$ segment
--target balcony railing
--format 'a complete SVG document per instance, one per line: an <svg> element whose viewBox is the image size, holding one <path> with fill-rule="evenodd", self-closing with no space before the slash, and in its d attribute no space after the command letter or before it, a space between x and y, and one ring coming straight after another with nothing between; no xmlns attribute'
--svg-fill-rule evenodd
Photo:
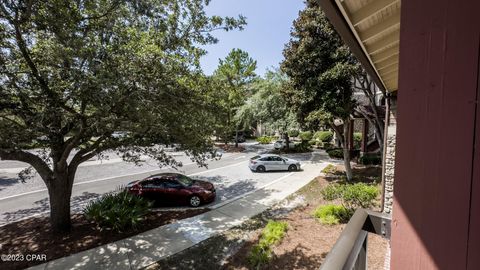
<svg viewBox="0 0 480 270"><path fill-rule="evenodd" d="M367 238L368 232L374 233L382 236L385 238L390 239L391 226L391 217L388 215L364 209L357 209L356 211L344 229L339 238L326 258L320 269L323 270L330 270L349 269L360 270L367 269Z"/></svg>

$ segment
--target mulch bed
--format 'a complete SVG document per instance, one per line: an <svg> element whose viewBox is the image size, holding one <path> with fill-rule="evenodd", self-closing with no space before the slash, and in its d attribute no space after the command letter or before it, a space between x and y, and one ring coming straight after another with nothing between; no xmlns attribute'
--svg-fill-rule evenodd
<svg viewBox="0 0 480 270"><path fill-rule="evenodd" d="M240 145L237 147L233 146L235 145L229 145L231 144L226 145L222 143L223 144L217 144L215 145L223 150L223 151L228 152L241 152L245 151L245 147L244 147Z"/></svg>
<svg viewBox="0 0 480 270"><path fill-rule="evenodd" d="M272 248L274 256L268 264L261 267L260 269L318 269L323 262L340 235L346 224L330 225L324 225L317 221L312 215L315 208L328 202L323 200L321 194L321 190L331 182L324 177L318 177L301 189L297 194L303 196L306 201L305 205L291 212L286 216L279 219L287 222L289 228L285 237L280 243ZM247 270L252 268L248 261L248 256L254 245L258 243L260 234L263 228L259 228L256 232L252 234L249 240L232 256L227 260L221 269L236 270ZM388 240L386 240L377 235L369 234L368 245L368 259L369 269L384 269L385 258L388 244ZM353 170L359 180L363 182L376 182L371 179L379 176L381 172L381 167L367 166L354 166ZM343 171L343 166L336 166L339 172ZM339 177L334 175L332 178Z"/></svg>
<svg viewBox="0 0 480 270"><path fill-rule="evenodd" d="M100 230L95 224L88 220L81 214L72 215L72 229L70 233L65 233L61 234L52 232L48 217L36 217L8 224L0 227L0 244L1 254L16 254L25 256L28 254L45 254L47 261L42 261L0 262L0 269L4 270L11 269L20 269L28 267L66 256L129 237L154 228L209 211L209 209L187 209L189 210L169 211L158 211L149 213L146 217L145 221L136 231L132 230L120 233L108 230Z"/></svg>

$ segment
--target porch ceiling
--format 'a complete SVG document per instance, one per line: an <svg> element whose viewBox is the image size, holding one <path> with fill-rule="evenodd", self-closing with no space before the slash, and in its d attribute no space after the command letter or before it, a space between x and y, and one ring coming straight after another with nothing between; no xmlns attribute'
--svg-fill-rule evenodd
<svg viewBox="0 0 480 270"><path fill-rule="evenodd" d="M377 84L381 82L381 87L388 91L392 92L398 90L398 75L399 43L400 21L400 0L319 0L320 4L324 10L327 16L345 41L350 47L355 46L358 50L352 50L364 67L369 64L371 68L366 67L367 72L376 74L369 74L377 78ZM339 27L339 23L344 24L343 27ZM347 39L345 35L351 36ZM359 57L360 52L363 56Z"/></svg>

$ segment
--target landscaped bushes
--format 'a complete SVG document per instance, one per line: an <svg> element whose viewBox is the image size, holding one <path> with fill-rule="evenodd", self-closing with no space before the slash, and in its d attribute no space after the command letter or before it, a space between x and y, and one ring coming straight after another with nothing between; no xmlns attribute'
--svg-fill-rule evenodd
<svg viewBox="0 0 480 270"><path fill-rule="evenodd" d="M313 135L313 139L328 143L329 142L333 139L333 132L331 131L318 131Z"/></svg>
<svg viewBox="0 0 480 270"><path fill-rule="evenodd" d="M379 155L375 154L366 154L359 159L359 163L365 165L380 165L382 162L381 158Z"/></svg>
<svg viewBox="0 0 480 270"><path fill-rule="evenodd" d="M375 205L375 200L379 193L377 186L361 183L350 184L346 183L347 184L331 184L322 190L322 195L325 200L331 201L339 199L342 201L342 204L346 209L350 217L354 212L358 208L369 208Z"/></svg>
<svg viewBox="0 0 480 270"><path fill-rule="evenodd" d="M343 159L343 149L341 148L333 148L326 150L326 151L330 158L341 159Z"/></svg>
<svg viewBox="0 0 480 270"><path fill-rule="evenodd" d="M316 208L313 214L313 216L317 218L322 224L331 225L333 225L347 222L350 216L347 210L344 206L340 205L330 204L326 204L328 205L323 205Z"/></svg>
<svg viewBox="0 0 480 270"><path fill-rule="evenodd" d="M129 229L135 229L141 223L143 216L147 214L152 204L151 202L140 197L131 194L126 191L122 191L117 193L110 193L103 196L99 199L91 202L84 208L84 213L87 218L94 221L103 229L110 229L118 232L122 232Z"/></svg>
<svg viewBox="0 0 480 270"><path fill-rule="evenodd" d="M310 131L306 131L304 132L300 132L299 136L302 141L308 141L312 140L313 136L313 133Z"/></svg>
<svg viewBox="0 0 480 270"><path fill-rule="evenodd" d="M292 137L296 137L299 136L299 132L300 134L299 130L294 129L289 131L288 132L288 136Z"/></svg>
<svg viewBox="0 0 480 270"><path fill-rule="evenodd" d="M276 137L268 136L262 136L255 139L261 144L268 144L272 142L275 138Z"/></svg>
<svg viewBox="0 0 480 270"><path fill-rule="evenodd" d="M254 269L259 269L263 265L264 265L270 260L272 256L272 252L271 247L281 241L285 235L288 228L287 222L276 221L270 220L262 232L259 243L254 246L253 247L248 256L248 260Z"/></svg>
<svg viewBox="0 0 480 270"><path fill-rule="evenodd" d="M359 149L361 146L362 137L362 133L358 132L354 132L356 133L353 133L354 147L354 148Z"/></svg>

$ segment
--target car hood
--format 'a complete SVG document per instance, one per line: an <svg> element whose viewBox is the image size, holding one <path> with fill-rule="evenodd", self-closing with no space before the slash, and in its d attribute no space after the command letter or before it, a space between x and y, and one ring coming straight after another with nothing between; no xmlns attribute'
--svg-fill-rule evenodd
<svg viewBox="0 0 480 270"><path fill-rule="evenodd" d="M191 187L199 187L208 190L212 190L214 189L214 185L213 184L206 181L196 180L194 180L193 185L192 183Z"/></svg>

